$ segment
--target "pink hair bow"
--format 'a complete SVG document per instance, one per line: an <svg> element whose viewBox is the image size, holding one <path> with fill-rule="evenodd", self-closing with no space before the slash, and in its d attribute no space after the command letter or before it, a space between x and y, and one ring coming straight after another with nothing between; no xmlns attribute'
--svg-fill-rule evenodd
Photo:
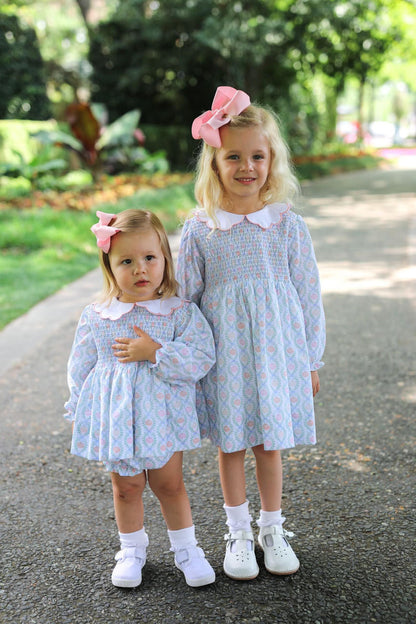
<svg viewBox="0 0 416 624"><path fill-rule="evenodd" d="M120 230L114 227L108 225L111 221L116 215L99 211L97 211L96 215L99 219L98 223L93 225L90 229L95 235L97 239L97 246L102 249L106 253L108 253L110 248L111 242L111 237L115 234L119 232Z"/></svg>
<svg viewBox="0 0 416 624"><path fill-rule="evenodd" d="M192 125L192 135L194 139L198 139L202 138L208 145L217 148L221 147L221 140L219 128L230 122L230 115L238 115L250 105L250 97L243 91L232 88L233 87L222 86L217 88L212 105L212 110L206 112L196 118Z"/></svg>

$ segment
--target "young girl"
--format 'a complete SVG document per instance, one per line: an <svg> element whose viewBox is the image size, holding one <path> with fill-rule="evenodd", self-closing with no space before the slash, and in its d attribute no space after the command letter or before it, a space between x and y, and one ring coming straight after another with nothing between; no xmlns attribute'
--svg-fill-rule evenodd
<svg viewBox="0 0 416 624"><path fill-rule="evenodd" d="M319 370L325 342L325 326L316 261L310 237L304 221L291 210L290 199L296 195L298 184L291 170L287 149L273 114L263 108L251 105L247 94L229 87L219 87L211 109L193 121L192 136L204 140L198 163L195 193L200 207L184 226L178 263L178 278L186 297L197 303L213 329L217 355L216 364L201 382L202 394L197 396L201 433L219 447L219 469L229 531L224 562L224 572L233 579L251 579L258 575L245 482L244 466L246 449L252 448L256 461L256 473L261 503L258 542L264 552L265 566L273 575L295 573L300 564L286 538L293 535L282 529L284 518L281 513L282 473L280 450L300 444L315 444L315 432L313 397L319 390Z"/></svg>
<svg viewBox="0 0 416 624"><path fill-rule="evenodd" d="M146 481L159 500L177 567L184 573L187 584L196 587L215 582L215 573L196 541L190 506L182 476L182 451L201 446L195 403L195 384L212 366L215 360L215 349L210 328L195 304L177 298L172 258L166 234L158 218L152 213L139 210L127 210L116 215L97 212L100 222L91 228L96 235L104 278L103 302L87 306L81 315L68 364L68 380L70 391L66 417L73 422L72 453L89 459L102 461L111 474L115 512L121 544L112 576L112 583L119 587L137 587L141 582L148 538L145 531L142 496Z"/></svg>

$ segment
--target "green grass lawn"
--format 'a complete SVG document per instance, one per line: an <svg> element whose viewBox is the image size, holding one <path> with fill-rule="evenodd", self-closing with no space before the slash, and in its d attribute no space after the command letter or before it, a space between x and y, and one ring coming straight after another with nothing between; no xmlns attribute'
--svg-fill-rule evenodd
<svg viewBox="0 0 416 624"><path fill-rule="evenodd" d="M96 209L116 213L128 208L137 208L150 210L159 216L168 232L173 232L178 228L195 204L193 197L193 185L189 183L155 190L144 191L132 196L117 201L117 205L101 204L89 212L69 210L55 210L49 207L26 209L0 209L0 329L11 321L29 310L32 306L99 265L95 238L90 231L91 225L97 221L95 214Z"/></svg>

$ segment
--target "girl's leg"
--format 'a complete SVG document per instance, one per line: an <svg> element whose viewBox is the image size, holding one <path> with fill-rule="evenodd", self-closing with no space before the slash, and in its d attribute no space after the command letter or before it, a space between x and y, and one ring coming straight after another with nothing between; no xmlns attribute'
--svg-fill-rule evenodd
<svg viewBox="0 0 416 624"><path fill-rule="evenodd" d="M219 449L218 457L219 463L219 470L220 478L224 499L225 505L229 507L234 507L243 504L246 500L246 492L245 469L244 465L246 450L230 453L226 453Z"/></svg>
<svg viewBox="0 0 416 624"><path fill-rule="evenodd" d="M111 475L113 490L113 496L116 520L118 528L121 533L130 533L139 530L143 528L144 514L142 496L146 482L146 477L144 472L134 476L122 476L113 472Z"/></svg>
<svg viewBox="0 0 416 624"><path fill-rule="evenodd" d="M256 459L256 474L260 497L262 510L270 512L281 509L282 491L282 464L280 451L265 451L263 444L252 449Z"/></svg>
<svg viewBox="0 0 416 624"><path fill-rule="evenodd" d="M146 481L145 472L129 477L120 475L116 473L111 473L116 520L119 530L121 549L116 556L117 563L112 574L112 581L115 586L122 587L135 587L141 584L142 576L142 569L146 560L146 550L148 543L148 537L143 526L143 507L142 496Z"/></svg>
<svg viewBox="0 0 416 624"><path fill-rule="evenodd" d="M260 528L259 543L264 552L266 570L274 574L290 574L296 572L299 567L299 562L287 540L287 535L282 526L285 519L281 513L282 487L282 465L280 451L264 451L264 445L253 447L253 452L256 459L256 474L261 502L260 519L256 522Z"/></svg>
<svg viewBox="0 0 416 624"><path fill-rule="evenodd" d="M232 453L226 453L219 449L219 468L221 484L225 503L224 507L227 517L227 524L230 530L227 540L226 553L223 566L225 573L231 578L238 580L246 580L254 578L258 575L259 569L256 561L254 549L254 540L251 528L251 517L248 508L250 504L246 500L245 461L245 450Z"/></svg>
<svg viewBox="0 0 416 624"><path fill-rule="evenodd" d="M148 470L148 479L150 487L159 500L163 517L169 530L176 530L191 527L193 523L191 510L189 501L183 480L182 466L183 452L176 452L171 458L161 469Z"/></svg>
<svg viewBox="0 0 416 624"><path fill-rule="evenodd" d="M183 480L182 467L183 452L176 452L162 469L148 470L149 485L159 500L163 516L168 528L168 534L171 545L171 549L175 554L175 565L184 573L187 584L193 587L197 587L209 584L215 581L215 573L207 560L203 551L197 544L190 505Z"/></svg>

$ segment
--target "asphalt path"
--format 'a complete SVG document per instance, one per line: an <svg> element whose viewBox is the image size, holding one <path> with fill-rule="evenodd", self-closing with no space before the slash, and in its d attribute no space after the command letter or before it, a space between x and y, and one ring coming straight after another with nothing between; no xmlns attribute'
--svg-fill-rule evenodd
<svg viewBox="0 0 416 624"><path fill-rule="evenodd" d="M304 184L304 200L299 209L311 231L321 272L328 336L320 392L316 399L318 445L284 451L284 511L287 528L297 533L292 543L302 564L299 572L290 577L274 577L265 571L259 549L260 575L252 582L235 582L222 573L225 527L215 450L209 443L185 456L185 476L199 539L217 573L216 584L200 589L189 588L175 566L156 498L145 490L146 528L151 540L142 585L132 591L113 588L110 578L118 543L109 478L101 466L69 455L70 428L61 416L66 395L66 363L79 313L100 287L100 275L96 270L44 302L0 332L0 462L1 466L0 523L0 622L6 624L174 624L178 622L205 624L347 624L403 624L415 621L415 512L416 302L416 167L408 160L397 168L339 175ZM247 487L252 513L256 518L259 507L252 454L247 455Z"/></svg>

